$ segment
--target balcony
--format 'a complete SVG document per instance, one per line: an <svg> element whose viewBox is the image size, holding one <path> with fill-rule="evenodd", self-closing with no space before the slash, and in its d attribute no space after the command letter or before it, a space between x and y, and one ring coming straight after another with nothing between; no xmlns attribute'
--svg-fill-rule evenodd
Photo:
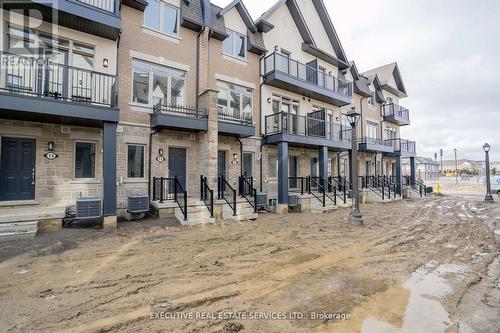
<svg viewBox="0 0 500 333"><path fill-rule="evenodd" d="M14 119L88 125L100 125L103 121L118 122L119 116L117 105L116 76L61 64L54 63L49 59L39 59L0 52L1 61L0 74L0 110L2 117Z"/></svg>
<svg viewBox="0 0 500 333"><path fill-rule="evenodd" d="M382 106L381 111L385 121L396 124L400 126L410 125L409 114L409 110L405 108L393 103L389 103Z"/></svg>
<svg viewBox="0 0 500 333"><path fill-rule="evenodd" d="M171 129L184 130L193 132L208 131L208 115L206 110L192 107L175 105L165 105L159 104L154 107L154 111L151 117L151 127L157 129Z"/></svg>
<svg viewBox="0 0 500 333"><path fill-rule="evenodd" d="M311 147L325 146L337 150L348 150L351 146L351 129L336 123L332 123L324 120L310 117L282 112L274 114L265 117L265 130L266 142L271 144L282 142L287 142L297 146L313 146Z"/></svg>
<svg viewBox="0 0 500 333"><path fill-rule="evenodd" d="M243 115L229 113L219 108L218 113L218 131L222 134L240 137L250 137L255 135L255 127L251 117L246 117Z"/></svg>
<svg viewBox="0 0 500 333"><path fill-rule="evenodd" d="M393 147L394 151L394 152L386 154L389 156L408 158L409 157L416 157L416 143L413 141L408 140L399 138L395 139L390 139L384 140Z"/></svg>
<svg viewBox="0 0 500 333"><path fill-rule="evenodd" d="M386 140L384 140L376 138L365 137L358 140L358 146L359 151L372 152L377 153L381 152L382 153L393 153L394 149L391 143Z"/></svg>
<svg viewBox="0 0 500 333"><path fill-rule="evenodd" d="M325 73L312 66L298 62L282 54L275 52L265 57L263 63L264 83L282 89L340 107L351 104L352 90L352 84Z"/></svg>
<svg viewBox="0 0 500 333"><path fill-rule="evenodd" d="M3 4L3 8L7 10L21 10L37 19L40 19L40 14L43 21L55 24L108 39L117 40L121 28L120 11L120 0L34 0L32 1L7 1Z"/></svg>

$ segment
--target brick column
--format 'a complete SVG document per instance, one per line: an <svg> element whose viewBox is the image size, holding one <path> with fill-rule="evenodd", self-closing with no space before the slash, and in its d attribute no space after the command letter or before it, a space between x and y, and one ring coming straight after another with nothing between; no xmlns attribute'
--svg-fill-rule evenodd
<svg viewBox="0 0 500 333"><path fill-rule="evenodd" d="M217 100L218 92L214 90L207 90L199 96L199 107L207 110L208 114L208 130L205 132L200 132L198 135L198 141L200 146L199 153L198 168L200 171L200 175L206 176L210 187L216 191L217 189L218 165L218 125Z"/></svg>

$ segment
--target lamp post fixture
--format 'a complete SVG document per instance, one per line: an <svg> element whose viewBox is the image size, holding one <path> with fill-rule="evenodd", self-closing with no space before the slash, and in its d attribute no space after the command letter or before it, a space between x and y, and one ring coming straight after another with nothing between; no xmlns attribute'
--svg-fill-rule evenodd
<svg viewBox="0 0 500 333"><path fill-rule="evenodd" d="M483 149L485 153L485 160L486 176L486 189L485 202L493 202L494 200L491 193L490 171L489 156L490 146L487 142L483 145Z"/></svg>
<svg viewBox="0 0 500 333"><path fill-rule="evenodd" d="M359 198L358 175L358 147L356 126L359 121L361 114L357 112L355 107L352 107L350 111L346 115L347 119L351 126L351 147L352 151L351 155L352 161L351 160L352 184L352 194L353 208L349 217L348 222L353 225L363 225L363 218L361 212L359 208Z"/></svg>
<svg viewBox="0 0 500 333"><path fill-rule="evenodd" d="M455 161L455 179L456 177L455 182L457 185L458 181L458 169L457 154L457 150L455 147L454 151Z"/></svg>

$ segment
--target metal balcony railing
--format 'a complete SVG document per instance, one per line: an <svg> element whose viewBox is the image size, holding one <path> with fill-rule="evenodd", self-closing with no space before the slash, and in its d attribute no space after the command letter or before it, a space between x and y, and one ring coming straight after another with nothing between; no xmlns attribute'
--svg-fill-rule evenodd
<svg viewBox="0 0 500 333"><path fill-rule="evenodd" d="M367 137L363 137L358 140L358 143L367 144L379 145L391 147L392 146L392 142L388 142L387 140L383 140L378 138Z"/></svg>
<svg viewBox="0 0 500 333"><path fill-rule="evenodd" d="M416 153L416 143L413 141L408 140L399 138L395 139L386 139L385 141L388 145L393 147L395 152L397 152Z"/></svg>
<svg viewBox="0 0 500 333"><path fill-rule="evenodd" d="M0 51L1 58L0 77L0 91L20 95L71 102L112 107L117 106L117 76L52 62L50 58L45 59L23 56Z"/></svg>
<svg viewBox="0 0 500 333"><path fill-rule="evenodd" d="M76 2L80 2L99 9L107 12L114 13L118 7L117 0L75 0Z"/></svg>
<svg viewBox="0 0 500 333"><path fill-rule="evenodd" d="M339 94L346 97L352 97L352 85L350 82L339 79L312 66L300 62L280 53L275 52L264 58L264 75L267 75L275 71L282 73L294 78Z"/></svg>
<svg viewBox="0 0 500 333"><path fill-rule="evenodd" d="M249 126L253 126L252 116L247 116L238 112L239 113L233 113L228 111L223 108L219 107L218 112L218 120L226 122L236 123L242 125Z"/></svg>
<svg viewBox="0 0 500 333"><path fill-rule="evenodd" d="M172 104L156 104L153 109L154 113L161 113L176 116L192 118L199 119L208 119L208 114L206 110L201 108L197 108L188 106L184 106Z"/></svg>
<svg viewBox="0 0 500 333"><path fill-rule="evenodd" d="M284 112L279 112L265 117L265 132L266 136L277 134L288 134L321 138L332 140L350 142L351 138L351 128L347 128L339 124L306 116L293 114Z"/></svg>
<svg viewBox="0 0 500 333"><path fill-rule="evenodd" d="M409 110L403 107L393 103L389 103L389 104L382 105L381 110L383 118L384 117L394 116L409 122Z"/></svg>

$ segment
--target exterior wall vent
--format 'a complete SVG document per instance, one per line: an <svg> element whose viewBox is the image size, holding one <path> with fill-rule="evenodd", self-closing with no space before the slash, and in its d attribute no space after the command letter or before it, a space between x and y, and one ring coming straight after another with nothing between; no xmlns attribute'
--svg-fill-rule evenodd
<svg viewBox="0 0 500 333"><path fill-rule="evenodd" d="M68 134L70 133L71 129L70 127L66 126L62 126L61 129L61 133Z"/></svg>

